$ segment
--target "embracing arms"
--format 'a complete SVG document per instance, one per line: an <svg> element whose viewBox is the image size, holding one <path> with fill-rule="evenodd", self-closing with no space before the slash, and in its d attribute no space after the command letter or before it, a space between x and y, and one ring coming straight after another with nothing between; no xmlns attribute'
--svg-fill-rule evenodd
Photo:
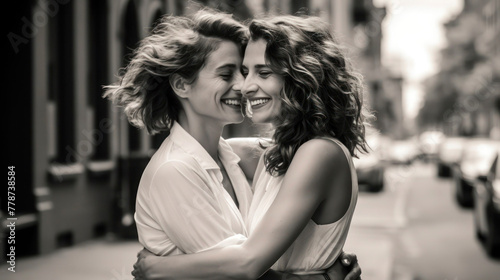
<svg viewBox="0 0 500 280"><path fill-rule="evenodd" d="M263 275L294 241L312 217L318 207L332 192L348 193L344 199L350 200L350 192L341 189L347 187L341 184L337 184L335 179L342 172L350 172L348 164L340 147L327 140L311 140L300 147L293 160L284 179L283 185L274 202L263 219L248 239L243 244L224 247L194 254L157 258L148 263L149 269L148 279L255 279ZM339 211L345 212L347 208Z"/></svg>

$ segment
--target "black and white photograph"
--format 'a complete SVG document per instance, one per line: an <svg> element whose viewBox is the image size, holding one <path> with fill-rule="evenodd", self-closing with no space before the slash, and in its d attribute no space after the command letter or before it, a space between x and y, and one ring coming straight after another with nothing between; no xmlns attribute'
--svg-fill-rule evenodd
<svg viewBox="0 0 500 280"><path fill-rule="evenodd" d="M496 280L500 274L500 0L25 0L5 2L6 29L4 34L7 123L7 182L0 201L0 280L29 280L291 279L324 280Z"/></svg>

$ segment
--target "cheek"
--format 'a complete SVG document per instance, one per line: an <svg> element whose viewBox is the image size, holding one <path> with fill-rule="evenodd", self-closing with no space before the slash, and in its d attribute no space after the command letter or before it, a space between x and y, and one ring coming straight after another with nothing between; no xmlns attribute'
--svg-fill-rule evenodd
<svg viewBox="0 0 500 280"><path fill-rule="evenodd" d="M221 85L215 81L213 82L206 83L202 85L197 89L197 94L199 94L199 101L206 104L206 102L217 100L220 96L221 89Z"/></svg>
<svg viewBox="0 0 500 280"><path fill-rule="evenodd" d="M283 83L281 79L273 79L270 84L269 87L270 91L269 92L272 97L277 100L281 100L281 92L283 88Z"/></svg>
<svg viewBox="0 0 500 280"><path fill-rule="evenodd" d="M274 100L274 103L272 109L272 118L274 118L278 116L280 114L281 110L281 101L279 98L278 100Z"/></svg>

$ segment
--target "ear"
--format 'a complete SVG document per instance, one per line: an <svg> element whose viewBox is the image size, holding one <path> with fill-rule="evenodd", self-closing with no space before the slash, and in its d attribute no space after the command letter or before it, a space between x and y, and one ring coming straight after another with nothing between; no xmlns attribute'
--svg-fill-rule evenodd
<svg viewBox="0 0 500 280"><path fill-rule="evenodd" d="M183 98L187 98L190 85L186 80L185 78L178 74L173 74L169 79L170 85L173 90L178 97Z"/></svg>

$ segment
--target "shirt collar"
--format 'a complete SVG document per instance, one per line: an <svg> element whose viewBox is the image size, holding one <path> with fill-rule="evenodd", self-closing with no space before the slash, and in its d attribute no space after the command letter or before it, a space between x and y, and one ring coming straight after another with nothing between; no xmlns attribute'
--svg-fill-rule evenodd
<svg viewBox="0 0 500 280"><path fill-rule="evenodd" d="M194 157L200 164L204 169L220 169L216 162L214 160L197 140L190 135L178 122L174 121L172 128L170 130L170 136L173 142L177 144L182 149L187 153ZM221 137L219 141L218 151L221 161L236 164L241 160L233 151L229 144Z"/></svg>

